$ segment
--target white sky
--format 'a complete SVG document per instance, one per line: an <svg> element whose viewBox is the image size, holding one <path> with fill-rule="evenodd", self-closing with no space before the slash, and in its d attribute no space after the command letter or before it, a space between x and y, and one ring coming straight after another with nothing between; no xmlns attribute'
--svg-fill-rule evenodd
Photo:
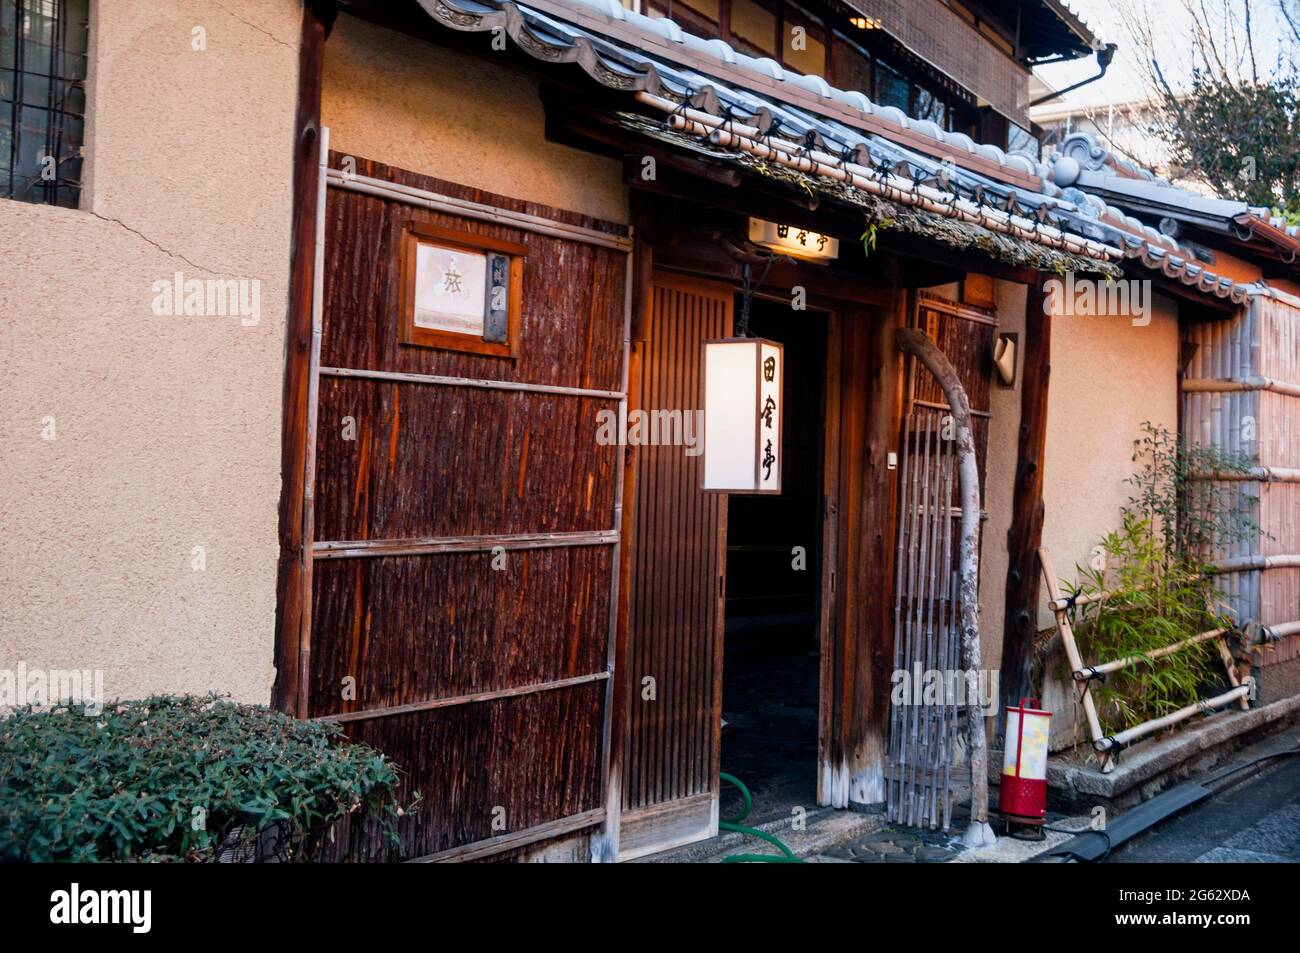
<svg viewBox="0 0 1300 953"><path fill-rule="evenodd" d="M1136 49L1120 15L1120 5L1126 5L1150 22L1158 43L1161 63L1172 84L1186 79L1192 58L1188 36L1191 20L1181 0L1078 0L1068 0L1071 7L1103 42L1116 42L1120 47L1106 77L1053 102L1082 107L1141 98L1148 93L1143 72L1139 69L1137 59L1142 52ZM1252 6L1255 53L1261 72L1266 72L1277 59L1285 25L1278 14L1274 0L1255 0ZM1059 89L1096 74L1097 66L1094 57L1041 68L1036 71L1051 87ZM1212 19L1223 16L1227 9L1242 10L1242 0L1202 0Z"/></svg>

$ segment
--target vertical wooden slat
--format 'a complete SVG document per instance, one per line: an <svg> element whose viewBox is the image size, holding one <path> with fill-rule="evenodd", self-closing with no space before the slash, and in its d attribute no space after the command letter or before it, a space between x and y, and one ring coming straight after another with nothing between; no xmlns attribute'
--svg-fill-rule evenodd
<svg viewBox="0 0 1300 953"><path fill-rule="evenodd" d="M834 732L837 716L835 689L838 674L836 623L840 613L839 553L841 437L841 350L842 320L839 311L829 313L826 361L824 432L822 437L824 486L821 499L822 517L822 576L819 603L820 658L819 665L818 762L817 801L819 805L831 805L834 771L842 752L836 742Z"/></svg>
<svg viewBox="0 0 1300 953"><path fill-rule="evenodd" d="M313 0L304 4L300 36L298 98L294 129L293 192L289 302L282 418L282 487L278 517L280 550L277 578L276 642L276 678L273 689L273 704L283 712L300 713L302 679L300 645L305 605L305 547L309 542L304 533L304 498L307 463L308 396L313 324L313 290L315 286L317 222L324 211L318 203L318 173L321 155L320 112L325 42L336 15L335 4L326 0Z"/></svg>
<svg viewBox="0 0 1300 953"><path fill-rule="evenodd" d="M622 769L624 777L622 808L628 820L662 818L663 831L678 831L679 816L664 808L680 803L708 819L709 798L716 795L721 704L721 640L722 604L719 587L725 541L726 496L701 491L701 456L687 456L683 446L642 446L635 453L634 533L629 546L627 713ZM693 412L702 406L700 342L730 334L733 291L722 285L658 275L653 279L648 320L638 320L646 335L633 388L637 410ZM643 827L636 837L638 854L653 849L657 836ZM643 701L640 683L648 675L656 680L658 700Z"/></svg>

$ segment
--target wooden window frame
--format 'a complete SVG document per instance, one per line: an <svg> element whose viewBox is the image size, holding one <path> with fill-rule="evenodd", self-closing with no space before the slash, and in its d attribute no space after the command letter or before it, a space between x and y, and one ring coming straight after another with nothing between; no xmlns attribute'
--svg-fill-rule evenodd
<svg viewBox="0 0 1300 953"><path fill-rule="evenodd" d="M404 225L402 234L399 297L399 340L403 345L425 347L513 359L517 357L521 325L523 261L528 250L526 246L483 235L408 220ZM507 309L507 340L503 342L488 341L473 334L419 327L414 324L416 261L417 250L421 241L445 247L451 246L475 253L497 252L510 258Z"/></svg>

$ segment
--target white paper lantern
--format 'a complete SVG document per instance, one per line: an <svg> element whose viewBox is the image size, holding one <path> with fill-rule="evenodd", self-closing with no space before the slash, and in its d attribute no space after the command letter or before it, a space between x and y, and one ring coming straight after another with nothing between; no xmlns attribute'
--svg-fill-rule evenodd
<svg viewBox="0 0 1300 953"><path fill-rule="evenodd" d="M708 491L757 494L779 494L781 490L781 441L783 421L783 345L762 338L732 338L704 342L704 449L703 490Z"/></svg>

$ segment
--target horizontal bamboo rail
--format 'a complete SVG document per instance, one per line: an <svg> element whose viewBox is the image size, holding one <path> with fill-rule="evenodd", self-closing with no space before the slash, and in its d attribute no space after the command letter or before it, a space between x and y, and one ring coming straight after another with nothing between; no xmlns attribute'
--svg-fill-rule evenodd
<svg viewBox="0 0 1300 953"><path fill-rule="evenodd" d="M327 181L329 186L432 210L526 230L532 232L627 252L632 250L632 238L628 236L599 230L442 194L395 182L332 169L327 169Z"/></svg>
<svg viewBox="0 0 1300 953"><path fill-rule="evenodd" d="M336 541L317 541L312 548L313 557L318 560L325 559L351 558L472 552L489 552L499 547L507 551L607 545L614 545L619 539L619 530L563 532L531 534L511 534L453 537Z"/></svg>
<svg viewBox="0 0 1300 953"><path fill-rule="evenodd" d="M1211 570L1217 574L1224 574L1281 568L1300 568L1300 554L1281 554L1275 555L1251 554L1246 556L1234 557L1217 561L1211 564Z"/></svg>
<svg viewBox="0 0 1300 953"><path fill-rule="evenodd" d="M1226 574L1251 571L1258 571L1281 568L1300 568L1300 554L1280 554L1276 555L1250 554L1246 556L1228 558L1209 564L1210 571L1216 574ZM1060 597L1049 601L1048 606L1051 611L1064 611L1074 607L1091 605L1114 597L1116 593L1111 590L1095 593L1080 593L1072 597Z"/></svg>
<svg viewBox="0 0 1300 953"><path fill-rule="evenodd" d="M1156 719L1150 720L1118 734L1101 738L1094 741L1094 748L1100 751L1110 751L1185 720L1198 713L1218 709L1234 701L1246 701L1250 690L1248 686L1237 686L1227 692L1213 698L1198 702Z"/></svg>
<svg viewBox="0 0 1300 953"><path fill-rule="evenodd" d="M1300 469L1261 466L1233 472L1207 472L1190 474L1189 479L1203 481L1249 481L1272 482L1300 482Z"/></svg>
<svg viewBox="0 0 1300 953"><path fill-rule="evenodd" d="M604 671L585 675L515 687L484 691L402 704L314 717L310 720L325 723L345 723L390 717L396 715L454 707L481 702L524 696L559 690L610 679L610 672Z"/></svg>
<svg viewBox="0 0 1300 953"><path fill-rule="evenodd" d="M1273 640L1300 635L1300 620L1265 627L1266 638Z"/></svg>
<svg viewBox="0 0 1300 953"><path fill-rule="evenodd" d="M625 397L625 392L619 391L490 379L481 379L364 369L321 366L318 372L323 376L377 380L398 383L406 383L512 391L539 394L621 400Z"/></svg>
<svg viewBox="0 0 1300 953"><path fill-rule="evenodd" d="M1207 631L1172 644L1155 649L1148 653L1128 657L1088 667L1072 674L1076 681L1086 681L1095 676L1121 670L1143 661L1147 661L1167 656L1190 646L1226 635L1229 630L1221 628Z"/></svg>
<svg viewBox="0 0 1300 953"><path fill-rule="evenodd" d="M1300 384L1279 381L1271 378L1257 376L1241 378L1183 378L1182 389L1186 392L1211 393L1262 391L1271 391L1289 396L1300 397Z"/></svg>

